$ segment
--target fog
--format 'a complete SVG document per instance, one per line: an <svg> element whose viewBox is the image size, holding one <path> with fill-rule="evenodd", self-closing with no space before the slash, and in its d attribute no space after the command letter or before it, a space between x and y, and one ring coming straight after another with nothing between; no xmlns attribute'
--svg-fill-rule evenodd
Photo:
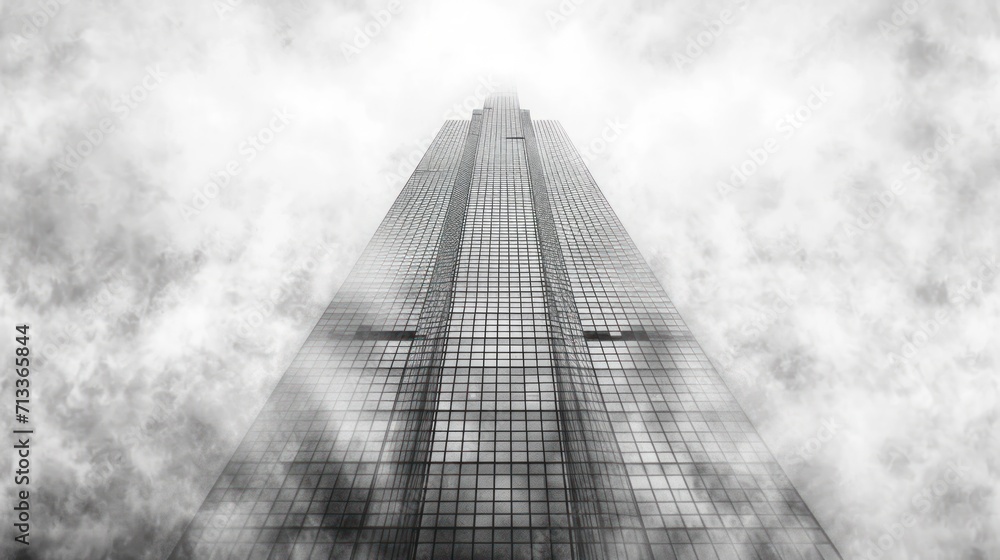
<svg viewBox="0 0 1000 560"><path fill-rule="evenodd" d="M410 0L361 2L182 0L159 4L76 0L0 1L0 233L2 355L13 356L13 325L29 322L32 336L32 552L47 558L161 558L168 554L280 376L370 237L443 120L466 117L500 81L515 83L532 118L560 120L583 152L597 180L693 331L845 558L982 559L1000 557L1000 451L996 333L1000 331L997 288L1000 13L993 2L792 2L506 1ZM13 373L0 377L0 395L13 396ZM13 476L2 477L3 495L14 499ZM6 472L12 472L11 452L0 454ZM7 537L0 550L17 550Z"/></svg>

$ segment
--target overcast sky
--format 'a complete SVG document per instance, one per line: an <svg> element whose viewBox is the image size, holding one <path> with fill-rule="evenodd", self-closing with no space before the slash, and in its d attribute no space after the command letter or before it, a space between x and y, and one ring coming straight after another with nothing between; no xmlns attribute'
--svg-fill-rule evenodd
<svg viewBox="0 0 1000 560"><path fill-rule="evenodd" d="M174 544L281 374L369 239L433 134L446 118L465 118L499 78L515 81L532 117L560 120L587 158L594 175L672 298L845 558L869 558L871 544L882 545L882 559L980 559L1000 557L1000 426L998 422L998 124L1000 116L1000 15L995 1L758 1L412 0L363 2L182 0L161 3L70 0L0 1L0 254L2 355L13 353L13 324L33 325L33 543L50 558L162 558ZM13 395L12 374L0 377L0 395ZM13 477L2 477L3 496L13 496Z"/></svg>

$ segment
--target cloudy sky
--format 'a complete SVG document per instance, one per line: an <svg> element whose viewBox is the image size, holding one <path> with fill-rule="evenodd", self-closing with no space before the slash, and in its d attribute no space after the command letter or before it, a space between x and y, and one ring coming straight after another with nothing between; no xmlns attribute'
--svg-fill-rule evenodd
<svg viewBox="0 0 1000 560"><path fill-rule="evenodd" d="M514 80L533 117L562 120L644 254L770 446L846 558L906 559L1000 558L1000 416L998 406L998 149L1000 145L1000 12L993 1L734 1L567 0L173 1L153 4L102 0L0 0L0 284L1 354L13 356L14 324L32 324L32 549L48 558L161 558L170 550L300 344L364 247L430 138L447 118L465 118L499 79ZM13 373L0 377L5 410L13 405ZM2 551L11 549L10 508L4 504ZM14 496L13 476L2 476L3 500ZM0 464L11 473L13 453L4 452Z"/></svg>

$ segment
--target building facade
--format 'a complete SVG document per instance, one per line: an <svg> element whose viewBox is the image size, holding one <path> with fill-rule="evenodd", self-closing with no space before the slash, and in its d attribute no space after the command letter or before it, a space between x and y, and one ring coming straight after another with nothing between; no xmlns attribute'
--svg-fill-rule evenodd
<svg viewBox="0 0 1000 560"><path fill-rule="evenodd" d="M559 123L532 120L511 91L492 94L469 121L446 122L385 218L361 258L295 358L176 547L172 558L422 558L611 558L717 560L753 559L833 560L841 558L691 334L607 202Z"/></svg>

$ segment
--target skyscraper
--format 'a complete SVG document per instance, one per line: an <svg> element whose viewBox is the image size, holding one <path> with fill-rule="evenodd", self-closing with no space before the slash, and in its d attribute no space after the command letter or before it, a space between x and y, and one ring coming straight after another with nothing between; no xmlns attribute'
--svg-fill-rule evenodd
<svg viewBox="0 0 1000 560"><path fill-rule="evenodd" d="M694 339L609 205L561 126L552 121L532 121L511 91L492 94L470 120L446 122L383 221L359 261L286 372L174 551L174 558L478 558L837 559L841 558Z"/></svg>

